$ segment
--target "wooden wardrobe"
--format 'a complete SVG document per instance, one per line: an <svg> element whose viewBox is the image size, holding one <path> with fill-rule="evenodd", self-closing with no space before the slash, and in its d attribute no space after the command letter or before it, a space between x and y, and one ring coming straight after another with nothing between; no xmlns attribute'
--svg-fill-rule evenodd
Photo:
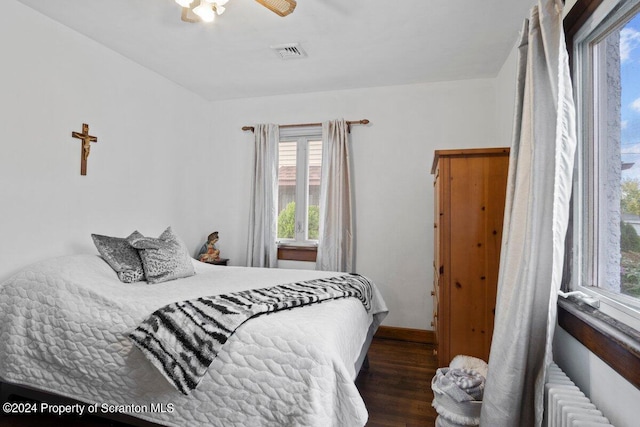
<svg viewBox="0 0 640 427"><path fill-rule="evenodd" d="M488 361L494 322L497 285L509 157L509 148L489 148L485 149L436 150L431 172L434 176L434 288L432 292L434 300L433 326L437 341L437 354L440 367L448 366L452 358L458 354L473 356Z"/></svg>

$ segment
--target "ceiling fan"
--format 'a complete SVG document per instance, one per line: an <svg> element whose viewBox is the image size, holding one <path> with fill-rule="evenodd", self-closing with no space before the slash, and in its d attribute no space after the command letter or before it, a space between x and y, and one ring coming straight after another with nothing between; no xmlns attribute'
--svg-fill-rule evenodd
<svg viewBox="0 0 640 427"><path fill-rule="evenodd" d="M182 13L181 18L183 21L193 23L201 21L206 22L212 22L216 15L221 15L225 10L225 6L229 0L175 0L182 8ZM285 17L293 12L297 4L295 0L255 0L260 4L280 16Z"/></svg>

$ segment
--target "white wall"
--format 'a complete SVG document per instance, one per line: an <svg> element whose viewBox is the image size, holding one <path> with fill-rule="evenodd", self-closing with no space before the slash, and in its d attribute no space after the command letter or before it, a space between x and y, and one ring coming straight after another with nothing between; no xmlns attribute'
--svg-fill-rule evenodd
<svg viewBox="0 0 640 427"><path fill-rule="evenodd" d="M514 40L514 46L495 80L496 92L496 118L497 136L502 146L511 146L512 142L513 128L513 123L515 108L516 80L517 62L517 51Z"/></svg>
<svg viewBox="0 0 640 427"><path fill-rule="evenodd" d="M188 169L191 143L204 139L209 130L200 114L208 105L205 101L144 68L15 1L5 1L0 19L0 51L3 57L0 72L0 148L0 280L28 263L58 255L85 252L97 253L90 238L91 232L125 236L136 228L150 235L157 235L170 223L187 238L194 251L203 232L192 229L188 219L200 214L190 192L182 192L186 186L197 183ZM88 162L88 176L80 176L80 141L71 137L71 131L80 131L83 122L90 124L90 134L98 136L98 144L93 144Z"/></svg>
<svg viewBox="0 0 640 427"><path fill-rule="evenodd" d="M206 210L211 213L221 234L221 249L233 264L243 265L245 261L253 136L250 132L241 132L241 126L264 122L283 123L307 123L342 117L348 120L370 119L371 125L352 127L357 246L356 271L373 279L380 287L390 309L385 325L431 330L432 304L431 300L433 249L433 187L430 172L434 149L497 146L494 105L494 80L473 80L281 96L236 100L214 103L211 108L214 119L212 142L202 148L202 155L214 159L219 185L217 200L206 200Z"/></svg>

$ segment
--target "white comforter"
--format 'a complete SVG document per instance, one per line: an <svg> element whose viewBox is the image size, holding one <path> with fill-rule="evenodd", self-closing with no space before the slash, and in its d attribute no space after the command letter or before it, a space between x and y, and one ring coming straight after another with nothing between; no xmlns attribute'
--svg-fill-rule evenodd
<svg viewBox="0 0 640 427"><path fill-rule="evenodd" d="M125 335L150 313L171 302L205 296L335 275L327 272L211 266L195 262L197 274L190 278L153 285L120 283L111 268L97 255L79 255L54 259L30 266L0 286L0 378L5 382L28 386L100 405L140 405L134 416L167 425L186 426L363 426L367 419L367 411L354 383L356 362L371 324L378 325L388 310L376 288L370 314L358 299L348 298L277 313L248 321L229 339L197 389L188 397L175 390L129 341ZM151 403L174 409L169 412L151 412Z"/></svg>

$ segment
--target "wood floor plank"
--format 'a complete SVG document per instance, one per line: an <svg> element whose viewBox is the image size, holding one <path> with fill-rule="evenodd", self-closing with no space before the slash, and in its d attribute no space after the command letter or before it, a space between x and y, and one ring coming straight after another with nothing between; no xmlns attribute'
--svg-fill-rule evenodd
<svg viewBox="0 0 640 427"><path fill-rule="evenodd" d="M431 405L433 398L431 387L431 380L437 368L437 360L433 353L433 345L381 339L374 339L369 352L370 370L361 372L356 382L369 412L369 420L367 427L389 426L398 427L407 427L412 426L431 427L435 425L436 411Z"/></svg>

